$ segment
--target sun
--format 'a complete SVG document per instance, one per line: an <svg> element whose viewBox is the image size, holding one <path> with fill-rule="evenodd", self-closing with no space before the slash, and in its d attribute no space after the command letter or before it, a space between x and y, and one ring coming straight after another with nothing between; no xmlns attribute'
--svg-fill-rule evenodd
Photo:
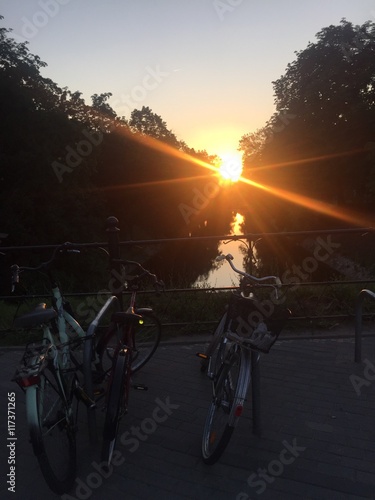
<svg viewBox="0 0 375 500"><path fill-rule="evenodd" d="M225 153L220 156L219 169L219 173L223 180L231 182L236 182L240 179L242 172L243 168L242 161L242 155L236 152L234 153Z"/></svg>

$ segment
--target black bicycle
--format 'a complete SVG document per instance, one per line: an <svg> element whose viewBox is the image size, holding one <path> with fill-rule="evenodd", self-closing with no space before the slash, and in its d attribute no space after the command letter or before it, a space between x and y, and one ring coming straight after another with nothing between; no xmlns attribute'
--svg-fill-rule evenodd
<svg viewBox="0 0 375 500"><path fill-rule="evenodd" d="M267 353L276 341L285 323L290 315L290 311L277 305L277 290L281 283L280 279L275 276L269 276L258 278L237 269L234 265L232 254L219 256L217 260L226 260L235 272L241 276L240 284L237 290L231 294L228 306L217 326L210 342L205 352L196 354L201 358L201 371L206 372L212 383L212 398L206 418L202 439L202 456L204 463L213 464L219 459L228 444L244 408L251 379L251 350L257 353L256 362L259 362L259 353ZM274 293L274 302L267 298L267 303L263 302L257 292L262 287L271 287Z"/></svg>
<svg viewBox="0 0 375 500"><path fill-rule="evenodd" d="M154 287L158 291L163 288L162 282L158 281L155 275L146 269L137 261L121 260L116 261L127 268L139 269L140 274L126 275L126 290L130 290L130 300L127 308L113 314L111 318L111 323L106 333L100 340L97 346L100 362L100 367L108 380L108 390L106 396L106 414L103 432L103 440L101 458L109 467L115 446L120 420L127 411L129 400L130 389L147 390L147 388L141 384L132 385L132 375L143 367L150 359L159 345L161 334L161 323L150 308L136 307L136 297L140 286L140 282L147 278L151 279Z"/></svg>

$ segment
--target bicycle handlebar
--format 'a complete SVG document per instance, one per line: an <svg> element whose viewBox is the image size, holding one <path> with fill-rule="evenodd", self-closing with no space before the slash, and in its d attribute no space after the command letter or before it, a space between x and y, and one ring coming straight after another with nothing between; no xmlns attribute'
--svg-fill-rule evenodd
<svg viewBox="0 0 375 500"><path fill-rule="evenodd" d="M216 258L216 262L217 261L227 260L233 270L247 279L255 283L262 283L265 281L269 280L273 280L275 281L275 285L271 284L265 284L264 286L273 286L281 287L282 283L279 277L275 276L267 276L260 278L258 278L250 274L240 270L236 268L232 261L233 261L233 257L230 253L226 255L221 255Z"/></svg>
<svg viewBox="0 0 375 500"><path fill-rule="evenodd" d="M11 268L12 277L11 282L12 286L11 289L13 293L17 284L20 282L19 276L22 271L48 271L51 263L56 259L58 254L65 251L71 253L80 253L79 249L87 246L84 244L78 244L69 242L65 242L54 249L51 258L35 267L12 265ZM146 269L138 262L129 260L117 259L111 259L112 263L127 265L135 265L140 269L141 274L132 276L131 279L136 280L140 279L145 276L149 276L153 281L153 285L157 293L166 289L163 281L157 279L157 276ZM103 248L99 247L102 250L108 255L110 254Z"/></svg>
<svg viewBox="0 0 375 500"><path fill-rule="evenodd" d="M56 259L58 252L66 251L70 253L80 253L79 247L85 246L80 244L75 244L68 242L66 242L61 245L57 246L54 250L50 259L46 261L35 267L23 266L19 266L15 264L11 266L12 277L11 281L12 285L11 289L13 294L16 284L20 282L19 276L22 271L39 271L48 270L51 263Z"/></svg>
<svg viewBox="0 0 375 500"><path fill-rule="evenodd" d="M165 288L163 281L157 279L157 276L146 269L137 261L118 259L112 259L112 263L120 264L125 265L131 265L135 266L139 268L142 274L130 276L129 275L128 279L133 280L138 280L146 276L150 277L153 281L153 285L157 293L158 292L163 291Z"/></svg>

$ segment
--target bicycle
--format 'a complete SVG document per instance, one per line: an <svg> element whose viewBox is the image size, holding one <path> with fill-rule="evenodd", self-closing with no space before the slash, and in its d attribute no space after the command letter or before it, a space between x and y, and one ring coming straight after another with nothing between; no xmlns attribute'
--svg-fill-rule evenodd
<svg viewBox="0 0 375 500"><path fill-rule="evenodd" d="M233 263L233 256L229 254L218 256L217 261L226 260L234 271L241 276L239 287L236 292L231 294L228 306L214 331L213 336L205 352L196 354L201 358L201 371L206 372L212 383L212 400L207 413L202 439L202 459L207 464L213 464L220 458L227 446L243 411L251 379L251 352L258 354L252 361L258 364L260 353L268 353L272 346L276 341L284 325L291 313L288 309L276 306L277 300L277 290L281 285L280 279L275 276L269 276L258 278L237 269ZM256 287L272 287L275 294L275 301L268 301L272 306L267 310L255 293ZM264 283L271 280L275 283Z"/></svg>
<svg viewBox="0 0 375 500"><path fill-rule="evenodd" d="M54 307L47 308L45 303L38 304L34 310L15 319L14 328L41 332L42 340L38 343L32 342L27 344L19 367L16 371L13 379L26 394L26 413L31 443L43 475L50 489L59 495L69 491L73 485L76 475L76 427L75 422L78 411L78 401L82 401L87 408L88 429L91 443L96 442L97 436L95 410L99 402L107 394L103 387L112 386L108 382L116 356L109 353L118 351L110 344L119 343L118 339L114 342L117 323L123 321L124 316L113 316L114 322L103 336L97 336L98 325L111 307L121 312L122 298L121 292L110 296L97 314L86 332L74 317L71 306L64 298L62 292L51 271L51 265L61 252L78 252L87 245L65 243L55 248L50 259L35 267L13 265L11 269L12 275L12 292L20 280L20 273L26 271L35 271L46 275L50 283ZM132 293L131 303L138 320L137 327L132 330L138 341L132 345L131 372L133 373L141 369L148 361L155 351L160 340L161 325L150 308L135 308L136 289ZM66 446L61 446L60 441L64 441Z"/></svg>
<svg viewBox="0 0 375 500"><path fill-rule="evenodd" d="M12 292L20 280L20 273L26 271L39 272L46 275L50 283L52 293L53 307L47 307L46 303L41 303L32 311L16 318L13 325L17 329L42 331L42 338L39 343L33 342L27 344L21 362L15 373L13 379L26 394L26 413L31 443L43 475L50 489L59 495L69 491L73 485L76 475L76 427L75 422L78 410L78 401L82 401L88 408L89 428L95 401L88 396L85 386L83 374L87 371L82 360L82 345L87 339L86 333L75 318L69 303L65 301L61 290L50 269L52 263L61 252L77 252L77 245L66 243L55 248L50 259L35 267L13 265L11 269L12 273ZM117 298L110 297L95 319L96 324ZM79 381L79 371L82 377Z"/></svg>
<svg viewBox="0 0 375 500"><path fill-rule="evenodd" d="M111 262L123 266L135 266L141 271L141 275L124 276L122 281L126 280L127 288L131 292L129 305L127 309L112 314L110 327L98 344L97 351L100 355L100 368L108 378L108 389L106 397L106 410L101 457L102 461L109 467L115 447L117 435L121 418L127 412L130 388L141 390L148 390L143 384L131 384L131 377L147 363L157 349L161 336L161 325L151 308L140 308L136 306L136 297L139 286L139 281L146 277L151 278L156 291L163 289L163 283L157 280L157 276L147 270L139 262L127 260L115 259ZM122 293L118 291L118 297L122 302Z"/></svg>

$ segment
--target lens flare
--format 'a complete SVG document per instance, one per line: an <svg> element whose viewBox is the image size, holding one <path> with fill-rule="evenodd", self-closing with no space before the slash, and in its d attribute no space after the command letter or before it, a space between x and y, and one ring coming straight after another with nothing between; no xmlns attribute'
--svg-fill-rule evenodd
<svg viewBox="0 0 375 500"><path fill-rule="evenodd" d="M153 138L141 134L135 133L124 127L120 132L133 140L141 143L150 148L190 162L200 166L210 171L212 175L219 176L223 181L234 182L238 181L272 194L277 197L309 209L358 226L372 226L373 220L360 214L356 214L347 210L332 205L303 195L279 188L258 183L242 176L242 162L239 153L222 155L222 164L218 166L210 164ZM357 154L359 149L351 151L344 151L338 154L324 156L313 158L308 158L261 167L263 169L281 168L291 165L295 165L297 169L299 164L303 164L313 162L317 162L328 158L349 156ZM151 181L145 184L152 184L181 182L185 179L173 179L165 181ZM142 184L136 185L140 187Z"/></svg>
<svg viewBox="0 0 375 500"><path fill-rule="evenodd" d="M238 153L226 153L222 155L221 160L219 164L219 173L222 178L227 181L233 182L237 182L240 178L242 173L243 168L242 161L242 156Z"/></svg>

